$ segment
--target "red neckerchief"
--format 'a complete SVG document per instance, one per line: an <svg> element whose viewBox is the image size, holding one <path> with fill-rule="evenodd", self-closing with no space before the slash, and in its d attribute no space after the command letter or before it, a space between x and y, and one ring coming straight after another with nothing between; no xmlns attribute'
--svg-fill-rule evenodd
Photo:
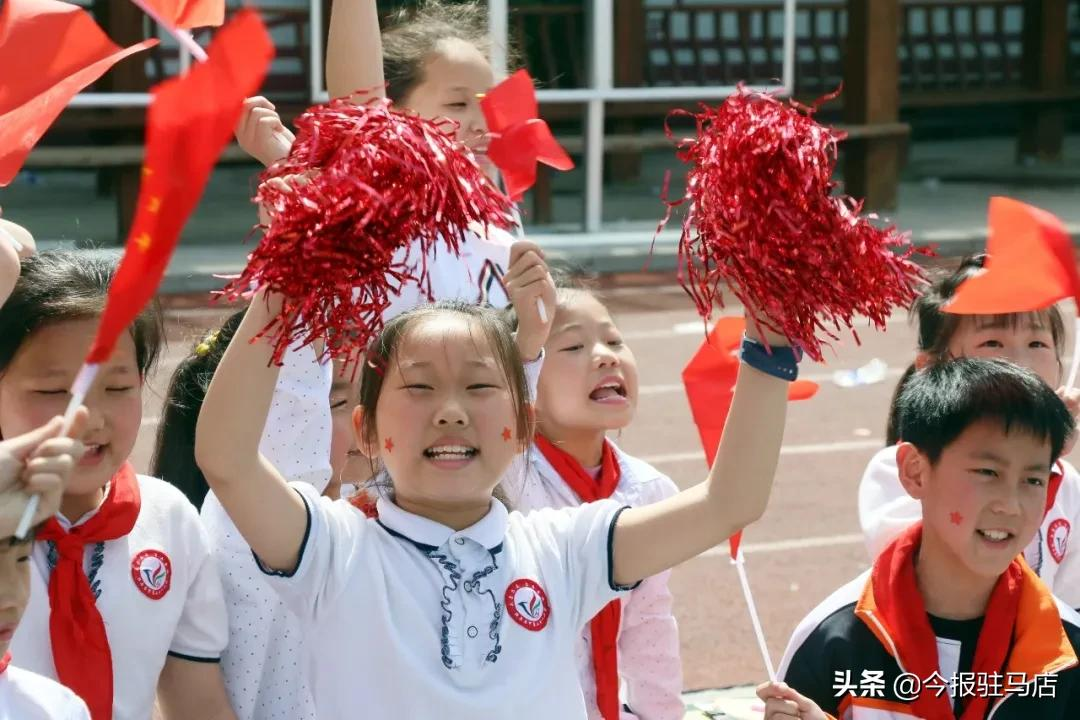
<svg viewBox="0 0 1080 720"><path fill-rule="evenodd" d="M363 513L368 518L378 518L378 513L376 501L366 492L362 490L348 498L348 502Z"/></svg>
<svg viewBox="0 0 1080 720"><path fill-rule="evenodd" d="M922 526L921 521L905 531L879 555L873 567L871 579L874 604L896 648L897 660L904 670L926 680L940 671L936 637L929 621L922 596L917 586L915 566L915 556L921 544ZM1020 558L1014 560L1000 577L989 599L971 670L976 674L1003 674L1013 637L1020 603L1020 592L1024 573ZM937 696L935 689L925 687L912 705L918 717L941 719L954 718L952 702L947 692ZM990 700L988 697L969 698L960 720L984 720Z"/></svg>
<svg viewBox="0 0 1080 720"><path fill-rule="evenodd" d="M85 545L108 541L130 534L139 514L141 503L138 481L131 463L125 463L112 478L107 496L95 515L86 522L66 532L56 518L49 519L38 533L36 539L55 542L58 560L49 580L50 621L49 626L54 663L60 682L74 691L88 704L93 720L111 720L113 708L113 671L111 653L104 624L83 567Z"/></svg>
<svg viewBox="0 0 1080 720"><path fill-rule="evenodd" d="M6 672L7 669L10 664L12 657L11 652L7 651L0 660L0 675Z"/></svg>
<svg viewBox="0 0 1080 720"><path fill-rule="evenodd" d="M597 704L604 720L619 720L620 714L617 638L621 620L621 605L619 600L614 600L604 607L590 622L592 657L597 689ZM604 440L600 478L595 480L572 455L557 447L539 433L535 438L535 443L545 458L568 486L584 502L592 502L610 497L618 485L620 477L620 467L612 443Z"/></svg>

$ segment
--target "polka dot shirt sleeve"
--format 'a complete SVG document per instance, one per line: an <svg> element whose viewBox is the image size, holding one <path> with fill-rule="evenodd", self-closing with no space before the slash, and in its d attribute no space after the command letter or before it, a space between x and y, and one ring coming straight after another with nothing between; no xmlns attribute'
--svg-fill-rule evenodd
<svg viewBox="0 0 1080 720"><path fill-rule="evenodd" d="M626 686L626 704L630 709L632 717L641 720L681 720L686 713L682 698L683 682L678 629L673 613L673 597L668 586L670 570L644 580L624 601L618 646L620 675ZM678 489L670 478L657 471L655 477L641 487L640 505L650 504L677 494Z"/></svg>
<svg viewBox="0 0 1080 720"><path fill-rule="evenodd" d="M313 346L303 347L293 346L285 354L260 444L260 453L289 481L306 482L321 492L327 487L331 473L330 463L331 417L329 403L329 394L332 381L332 364L318 362Z"/></svg>
<svg viewBox="0 0 1080 720"><path fill-rule="evenodd" d="M624 604L618 644L619 673L626 685L627 693L627 704L635 716L644 720L681 720L686 712L681 697L683 684L678 627L672 612L673 599L668 587L669 571L646 579L630 595Z"/></svg>

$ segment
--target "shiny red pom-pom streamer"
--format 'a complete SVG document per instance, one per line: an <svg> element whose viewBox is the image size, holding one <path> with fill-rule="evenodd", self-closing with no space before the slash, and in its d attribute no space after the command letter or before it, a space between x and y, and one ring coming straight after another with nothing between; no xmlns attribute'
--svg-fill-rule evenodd
<svg viewBox="0 0 1080 720"><path fill-rule="evenodd" d="M291 344L326 338L326 355L352 363L382 328L382 316L394 294L405 284L414 283L431 293L426 262L439 250L457 254L466 232L492 225L506 228L512 224L511 203L488 179L469 152L452 138L453 123L433 121L392 110L384 99L361 106L342 100L310 109L296 120L297 138L288 157L268 168L262 180L302 175L307 182L263 183L255 199L269 207L273 220L242 273L222 291L230 299L248 296L254 288L266 287L286 298L281 314L262 332L273 337L276 363Z"/></svg>
<svg viewBox="0 0 1080 720"><path fill-rule="evenodd" d="M908 237L892 228L879 229L860 216L861 204L846 196L833 196L837 144L843 135L812 120L812 109L740 88L721 105L693 114L698 138L680 141L679 158L690 166L684 197L668 205L688 204L679 246L679 278L703 317L709 317L726 284L742 302L760 310L777 325L776 329L817 361L822 361L822 346L861 314L881 329L894 306L909 306L924 275L910 257L915 250Z"/></svg>

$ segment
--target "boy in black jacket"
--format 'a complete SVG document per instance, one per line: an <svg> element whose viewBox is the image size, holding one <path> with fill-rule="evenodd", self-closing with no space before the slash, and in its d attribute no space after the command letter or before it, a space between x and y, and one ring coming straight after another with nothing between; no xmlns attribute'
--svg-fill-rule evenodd
<svg viewBox="0 0 1080 720"><path fill-rule="evenodd" d="M834 593L803 620L791 639L780 670L783 683L761 685L759 695L766 703L766 720L840 718L855 720L915 718L930 720L1062 720L1080 718L1080 614L1056 600L1023 559L1022 552L1039 527L1045 506L1047 480L1075 422L1062 401L1034 373L1002 361L960 358L925 369L911 380L898 402L901 443L896 447L900 478L907 492L922 502L924 519L885 549L868 572Z"/></svg>

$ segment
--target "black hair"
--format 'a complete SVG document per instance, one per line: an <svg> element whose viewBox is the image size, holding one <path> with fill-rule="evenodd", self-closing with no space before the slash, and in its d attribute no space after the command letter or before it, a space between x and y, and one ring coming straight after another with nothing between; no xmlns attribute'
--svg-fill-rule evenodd
<svg viewBox="0 0 1080 720"><path fill-rule="evenodd" d="M167 391L156 438L150 469L151 474L177 487L196 508L200 507L210 487L195 460L194 447L198 416L211 380L247 309L245 309L232 314L218 330L211 332L194 345L191 353L179 363L173 374Z"/></svg>
<svg viewBox="0 0 1080 720"><path fill-rule="evenodd" d="M6 370L25 341L43 327L59 322L99 317L103 311L120 256L117 251L75 250L71 251L47 251L36 254L22 261L20 276L10 296L0 309L0 373ZM162 315L159 303L154 298L128 328L135 345L136 363L140 377L145 378L155 363L160 351L164 335Z"/></svg>
<svg viewBox="0 0 1080 720"><path fill-rule="evenodd" d="M920 450L933 464L939 460L943 451L974 423L987 419L1001 421L1006 433L1020 431L1049 442L1048 468L1060 455L1075 422L1065 404L1047 384L1032 371L1003 360L972 358L964 358L942 363L936 363L913 374L897 399L899 436Z"/></svg>
<svg viewBox="0 0 1080 720"><path fill-rule="evenodd" d="M984 253L965 257L954 271L941 274L936 280L911 306L909 316L916 326L917 336L917 351L928 354L931 364L950 359L948 348L963 319L971 316L946 312L945 308L963 282L982 272L987 257ZM1014 327L1026 318L1034 317L1050 329L1059 363L1065 340L1065 325L1060 310L1055 304L1040 311L979 316L980 320L988 324L1004 324ZM903 390L906 382L915 372L916 366L912 363L901 377L894 392L886 428L886 445L890 446L898 442L896 402Z"/></svg>

